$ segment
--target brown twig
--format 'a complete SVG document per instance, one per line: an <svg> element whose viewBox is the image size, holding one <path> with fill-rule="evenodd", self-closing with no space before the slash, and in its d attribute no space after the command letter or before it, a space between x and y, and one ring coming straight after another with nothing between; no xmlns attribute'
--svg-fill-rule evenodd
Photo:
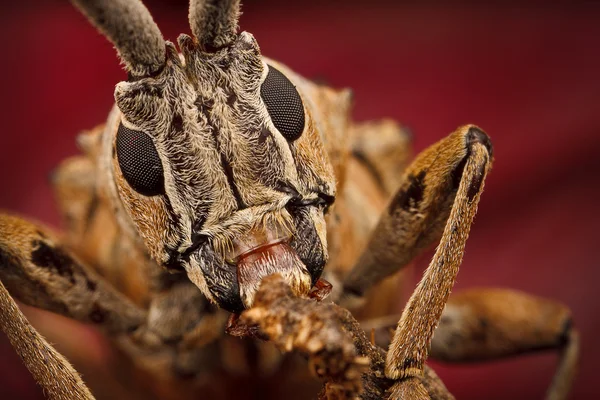
<svg viewBox="0 0 600 400"><path fill-rule="evenodd" d="M357 399L370 400L388 398L392 387L404 387L404 381L393 381L385 377L385 351L371 343L366 333L349 311L334 304L296 297L282 278L277 274L264 279L256 296L253 308L232 319L228 331L232 335L244 337L252 337L270 341L283 351L287 352L296 351L306 356L313 372L326 383L318 398L330 400ZM416 378L416 383L428 393L432 399L453 399L435 373L427 367L424 376Z"/></svg>

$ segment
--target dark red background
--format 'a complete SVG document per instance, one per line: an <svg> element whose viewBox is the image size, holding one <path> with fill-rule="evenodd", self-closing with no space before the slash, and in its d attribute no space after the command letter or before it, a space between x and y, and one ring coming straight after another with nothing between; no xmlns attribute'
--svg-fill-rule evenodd
<svg viewBox="0 0 600 400"><path fill-rule="evenodd" d="M488 181L456 288L479 285L511 287L560 300L571 308L582 335L581 369L571 398L589 399L597 396L594 364L600 356L595 334L600 330L598 307L600 196L600 6L588 1L549 6L538 3L481 6L370 2L303 2L247 1L240 27L255 34L265 55L278 59L308 77L323 77L336 86L349 86L355 90L355 118L361 120L391 116L413 128L418 151L465 123L476 123L489 133L494 142L496 162ZM58 221L46 175L62 158L76 153L74 134L103 121L111 106L114 85L125 77L110 46L66 1L28 1L0 6L0 37L3 41L0 68L0 184L0 208L20 212L57 226ZM542 398L556 364L555 355L527 356L495 363L452 367L433 364L451 391L460 399L519 399ZM0 339L0 398L33 398L41 396L4 337ZM149 6L167 39L174 41L179 32L189 32L186 20L186 1L151 1Z"/></svg>

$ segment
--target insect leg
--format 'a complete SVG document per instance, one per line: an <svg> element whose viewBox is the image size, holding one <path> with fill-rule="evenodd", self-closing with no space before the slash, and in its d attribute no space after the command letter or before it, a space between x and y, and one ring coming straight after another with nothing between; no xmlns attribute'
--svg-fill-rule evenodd
<svg viewBox="0 0 600 400"><path fill-rule="evenodd" d="M100 326L110 333L124 333L136 328L145 320L145 313L116 291L100 277L80 263L61 246L55 236L46 228L13 216L0 214L0 326L36 380L44 389L51 399L93 398L73 367L34 329L21 312L11 296L26 304Z"/></svg>
<svg viewBox="0 0 600 400"><path fill-rule="evenodd" d="M0 281L0 328L7 336L10 342L17 352L36 381L44 390L49 399L90 399L94 398L77 372L66 359L51 346L27 320L2 283Z"/></svg>
<svg viewBox="0 0 600 400"><path fill-rule="evenodd" d="M405 172L401 185L385 211L373 233L365 250L354 267L344 279L343 286L345 296L361 296L372 286L406 266L413 258L440 238L458 192L467 161L476 158L481 165L473 166L481 169L473 178L472 187L466 189L465 196L469 206L476 205L472 200L479 199L476 195L482 187L482 173L487 172L491 162L491 143L487 135L474 126L465 126L422 152Z"/></svg>
<svg viewBox="0 0 600 400"><path fill-rule="evenodd" d="M39 227L14 217L0 215L0 329L4 332L34 378L41 386L49 399L90 399L94 398L76 371L66 359L51 346L27 320L11 296L14 295L27 304L41 306L47 309L68 314L67 302L73 309L75 315L80 311L74 302L77 298L69 297L81 294L81 290L66 290L61 293L60 289L65 289L65 280L80 279L86 276L79 271L79 277L75 275L76 268L66 264L66 254L53 251L53 243L47 234ZM74 282L86 286L98 283L90 279L83 282ZM82 299L82 304L85 310L86 299ZM63 276L67 271L71 271L72 275ZM41 265L35 265L36 260ZM61 300L61 294L66 295ZM102 303L98 298L98 305Z"/></svg>
<svg viewBox="0 0 600 400"><path fill-rule="evenodd" d="M576 371L579 347L577 331L573 327L570 311L564 305L520 292L504 289L473 289L455 294L449 299L433 338L430 355L434 358L448 362L473 362L496 359L551 349L560 351L559 365L547 394L547 399L556 400L566 399L570 387Z"/></svg>
<svg viewBox="0 0 600 400"><path fill-rule="evenodd" d="M491 146L487 135L474 126L466 126L459 129L448 137L424 152L409 170L405 183L390 205L389 214L382 219L374 235L375 241L371 242L375 249L370 248L366 253L370 265L377 269L375 273L364 272L372 282L402 266L420 249L437 237L439 227L443 226L442 237L432 260L423 277L405 307L387 355L386 366L386 376L392 380L421 375L431 339L456 278L471 224L475 214L486 175L491 165ZM414 232L410 222L417 224L421 228ZM394 239L401 239L400 245L394 246ZM402 255L402 250L410 253L408 259ZM392 262L392 267L381 260ZM402 258L399 263L394 257ZM386 250L388 244L392 249ZM360 284L360 280L353 281Z"/></svg>
<svg viewBox="0 0 600 400"><path fill-rule="evenodd" d="M408 164L412 150L411 137L407 129L398 125L395 121L385 119L383 120L369 121L352 124L350 132L352 140L352 156L370 172L377 184L387 195L391 196L400 184L403 172Z"/></svg>
<svg viewBox="0 0 600 400"><path fill-rule="evenodd" d="M145 319L145 313L113 288L93 271L81 263L66 250L52 233L46 228L14 216L0 214L0 279L12 296L26 304L60 314L80 321L97 325L109 333L120 333L129 332L138 327Z"/></svg>

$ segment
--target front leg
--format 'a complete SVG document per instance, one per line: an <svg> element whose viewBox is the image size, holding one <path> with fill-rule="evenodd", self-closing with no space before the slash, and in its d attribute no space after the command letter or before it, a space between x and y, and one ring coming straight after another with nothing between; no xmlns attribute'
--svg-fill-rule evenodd
<svg viewBox="0 0 600 400"><path fill-rule="evenodd" d="M145 312L136 306L91 269L84 265L62 246L57 238L49 229L14 216L0 214L0 259L2 266L0 270L0 279L13 297L28 305L44 309L86 323L96 324L109 333L124 333L134 331L145 319Z"/></svg>
<svg viewBox="0 0 600 400"><path fill-rule="evenodd" d="M42 387L49 398L53 400L82 399L93 399L93 396L77 372L66 359L51 346L27 320L2 283L0 281L0 328L7 336L11 344L15 349L38 384Z"/></svg>
<svg viewBox="0 0 600 400"><path fill-rule="evenodd" d="M491 142L486 134L475 126L465 126L421 153L406 172L401 186L375 230L365 252L344 281L345 300L363 295L366 290L386 277L401 269L421 251L442 237L435 254L421 281L405 307L387 355L385 374L389 379L402 379L394 391L396 397L401 397L410 392L417 398L425 398L423 388L411 378L422 375L432 335L454 283L461 262L465 244L476 210L485 177L491 165Z"/></svg>
<svg viewBox="0 0 600 400"><path fill-rule="evenodd" d="M49 345L29 323L18 308L12 297L32 306L37 307L85 322L94 324L113 334L126 333L136 329L145 319L145 312L139 309L96 274L81 263L60 245L58 240L48 229L16 217L0 214L0 301L2 306L0 310L0 325L32 374L51 399L93 398L75 371L65 359Z"/></svg>
<svg viewBox="0 0 600 400"><path fill-rule="evenodd" d="M473 149L481 147L487 153L480 168L488 169L491 164L492 147L488 136L475 126L465 126L422 152L406 171L399 188L381 217L363 253L354 267L343 280L343 301L348 301L355 297L362 297L366 291L387 277L402 269L420 253L441 238L455 200L467 161L474 156ZM473 196L481 189L477 185L482 183L482 177L478 176L472 187L468 188L469 196Z"/></svg>
<svg viewBox="0 0 600 400"><path fill-rule="evenodd" d="M433 177L423 182L434 187L424 186L423 201L436 202L430 197L432 192L438 196L447 194L439 189L448 181L457 188L443 232L442 237L428 268L405 307L399 322L387 355L386 366L386 376L391 379L400 379L422 375L432 336L454 284L463 255L466 242L477 208L484 181L491 164L491 148L488 136L476 127L463 127L433 148L435 152L431 158ZM447 156L462 155L462 157L448 159ZM430 175L430 171L424 170L423 175Z"/></svg>

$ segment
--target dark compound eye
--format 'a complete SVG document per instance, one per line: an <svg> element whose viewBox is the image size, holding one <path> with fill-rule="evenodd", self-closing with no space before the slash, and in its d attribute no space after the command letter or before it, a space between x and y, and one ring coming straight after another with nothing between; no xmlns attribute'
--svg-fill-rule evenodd
<svg viewBox="0 0 600 400"><path fill-rule="evenodd" d="M294 86L285 75L273 67L269 65L269 71L265 80L261 86L261 95L272 121L275 126L287 140L293 141L299 138L304 130L305 120L303 103L299 94Z"/></svg>
<svg viewBox="0 0 600 400"><path fill-rule="evenodd" d="M145 133L129 129L120 124L117 134L116 143L116 148L119 165L125 179L132 188L139 193L146 196L154 196L164 193L164 180L163 167L157 151L151 138Z"/></svg>

